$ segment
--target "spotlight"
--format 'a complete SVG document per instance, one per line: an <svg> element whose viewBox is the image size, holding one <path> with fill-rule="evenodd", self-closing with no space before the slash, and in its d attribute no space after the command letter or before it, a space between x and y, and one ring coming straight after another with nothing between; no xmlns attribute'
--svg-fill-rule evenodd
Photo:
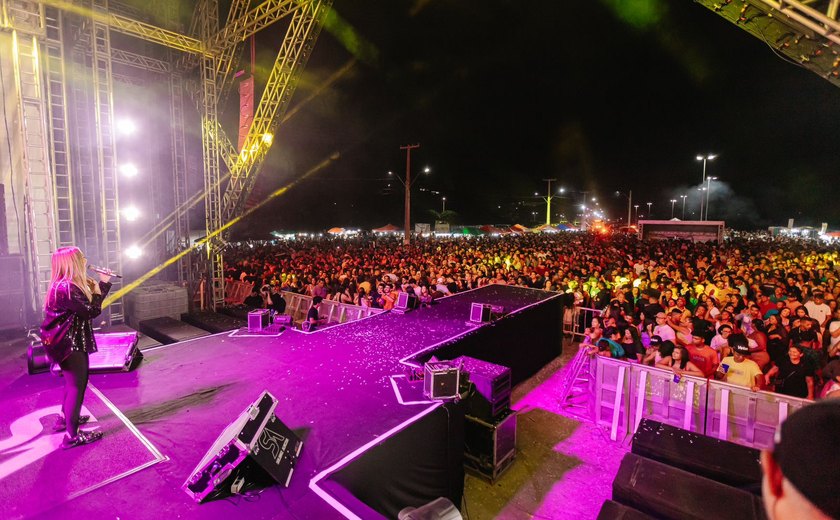
<svg viewBox="0 0 840 520"><path fill-rule="evenodd" d="M138 172L137 168L134 164L130 163L125 163L119 167L120 173L126 177L132 178L136 176Z"/></svg>
<svg viewBox="0 0 840 520"><path fill-rule="evenodd" d="M125 249L124 253L127 257L131 259L137 259L142 255L142 251L137 245L133 245Z"/></svg>
<svg viewBox="0 0 840 520"><path fill-rule="evenodd" d="M138 219L140 215L140 211L137 207L133 206L128 206L121 211L126 221L132 222Z"/></svg>
<svg viewBox="0 0 840 520"><path fill-rule="evenodd" d="M118 132L122 135L127 136L133 135L136 131L136 125L132 120L128 119L120 119L117 123L117 128Z"/></svg>
<svg viewBox="0 0 840 520"><path fill-rule="evenodd" d="M266 133L262 135L262 142L266 145L270 146L272 144L273 140L273 134L269 133Z"/></svg>

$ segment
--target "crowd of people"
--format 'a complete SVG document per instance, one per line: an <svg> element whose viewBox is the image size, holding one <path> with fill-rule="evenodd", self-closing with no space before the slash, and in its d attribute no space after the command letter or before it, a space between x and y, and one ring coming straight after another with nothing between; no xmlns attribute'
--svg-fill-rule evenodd
<svg viewBox="0 0 840 520"><path fill-rule="evenodd" d="M601 355L618 356L671 369L674 373L713 377L756 389L767 389L799 397L840 396L840 293L838 256L840 248L814 241L732 232L720 243L695 243L680 240L644 241L634 236L570 233L416 239L406 246L399 237L321 238L229 246L225 252L226 278L250 282L274 294L291 291L350 304L392 309L400 291L414 291L424 305L446 295L491 284L505 284L565 293L569 308L590 308L596 315L583 338Z"/></svg>

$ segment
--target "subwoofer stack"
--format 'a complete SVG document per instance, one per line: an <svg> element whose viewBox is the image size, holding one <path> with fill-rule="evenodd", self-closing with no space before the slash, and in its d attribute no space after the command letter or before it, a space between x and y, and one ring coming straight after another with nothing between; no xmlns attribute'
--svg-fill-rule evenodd
<svg viewBox="0 0 840 520"><path fill-rule="evenodd" d="M625 455L613 483L612 499L605 502L599 514L598 519L667 519L706 520L710 518L725 520L766 520L760 496L761 473L758 450L644 419L633 438L631 453Z"/></svg>
<svg viewBox="0 0 840 520"><path fill-rule="evenodd" d="M470 396L468 401L465 429L465 469L470 472L493 482L510 466L514 459L516 451L516 413L510 409L511 383L511 372L509 368L466 356L462 356L451 361L467 375L475 390Z"/></svg>

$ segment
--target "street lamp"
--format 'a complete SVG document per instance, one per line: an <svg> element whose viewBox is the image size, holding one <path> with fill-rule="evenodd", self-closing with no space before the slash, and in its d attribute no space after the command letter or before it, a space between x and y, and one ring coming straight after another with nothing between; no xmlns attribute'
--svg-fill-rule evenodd
<svg viewBox="0 0 840 520"><path fill-rule="evenodd" d="M649 209L648 210L648 218L651 218L652 210L651 212L652 202L648 202L645 204L647 204Z"/></svg>
<svg viewBox="0 0 840 520"><path fill-rule="evenodd" d="M637 204L633 206L635 210L635 219L638 224L638 211L639 205Z"/></svg>
<svg viewBox="0 0 840 520"><path fill-rule="evenodd" d="M675 218L674 217L674 211L675 203L677 202L676 199L672 199L670 200L671 204L671 219Z"/></svg>
<svg viewBox="0 0 840 520"><path fill-rule="evenodd" d="M442 212L443 214L446 210L446 198L444 195L442 198Z"/></svg>
<svg viewBox="0 0 840 520"><path fill-rule="evenodd" d="M707 179L706 202L705 209L706 207L706 220L710 219L709 218L709 208L710 201L711 181L716 180L719 178L710 175Z"/></svg>
<svg viewBox="0 0 840 520"><path fill-rule="evenodd" d="M682 198L682 219L685 220L685 204L687 197L688 196L684 194L679 196Z"/></svg>
<svg viewBox="0 0 840 520"><path fill-rule="evenodd" d="M718 156L715 154L708 154L706 155L697 155L696 160L703 162L703 174L701 183L701 187L706 181L706 162L714 159ZM703 201L701 196L700 215L700 220L702 221L704 220Z"/></svg>

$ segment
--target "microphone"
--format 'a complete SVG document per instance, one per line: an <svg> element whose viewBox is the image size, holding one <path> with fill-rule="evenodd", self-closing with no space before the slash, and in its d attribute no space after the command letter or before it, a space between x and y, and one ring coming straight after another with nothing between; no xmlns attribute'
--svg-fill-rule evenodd
<svg viewBox="0 0 840 520"><path fill-rule="evenodd" d="M110 276L114 278L123 278L120 274L114 272L107 268L90 265L88 265L88 269L94 272Z"/></svg>

